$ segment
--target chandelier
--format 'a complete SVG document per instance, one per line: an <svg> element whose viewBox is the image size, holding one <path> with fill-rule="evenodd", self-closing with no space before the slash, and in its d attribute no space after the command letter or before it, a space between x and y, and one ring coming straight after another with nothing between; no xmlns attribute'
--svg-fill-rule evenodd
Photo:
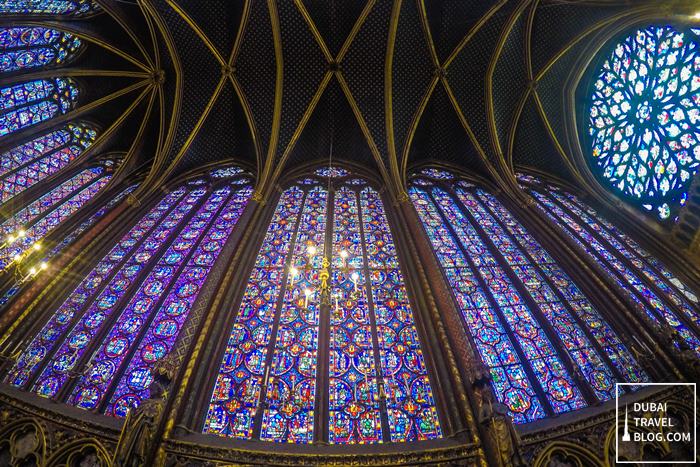
<svg viewBox="0 0 700 467"><path fill-rule="evenodd" d="M42 250L42 246L40 242L33 242L26 248L21 244L26 243L27 233L25 230L20 228L18 231L7 236L5 240L0 245L0 252L7 248L12 248L14 244L19 242L20 246L16 247L17 252L13 255L8 254L7 261L2 270L3 274L14 268L14 274L16 282L23 283L34 278L41 272L48 268L48 262L42 261L37 264L29 265L27 259L33 254Z"/></svg>

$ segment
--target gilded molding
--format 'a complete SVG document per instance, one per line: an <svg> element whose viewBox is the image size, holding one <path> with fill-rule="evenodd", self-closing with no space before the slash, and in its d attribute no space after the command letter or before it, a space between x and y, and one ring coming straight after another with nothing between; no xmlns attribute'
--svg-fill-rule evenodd
<svg viewBox="0 0 700 467"><path fill-rule="evenodd" d="M103 0L94 0L111 18L117 22L126 33L135 45L151 69L155 67L154 63L148 53L138 36L133 31L128 21L123 20L118 12L114 9L110 3Z"/></svg>

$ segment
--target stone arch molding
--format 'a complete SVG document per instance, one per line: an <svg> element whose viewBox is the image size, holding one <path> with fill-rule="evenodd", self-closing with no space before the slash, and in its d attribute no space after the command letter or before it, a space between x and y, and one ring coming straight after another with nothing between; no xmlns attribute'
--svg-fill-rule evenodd
<svg viewBox="0 0 700 467"><path fill-rule="evenodd" d="M20 465L29 462L33 459L36 465L43 465L43 462L46 457L46 436L45 431L39 423L32 419L21 419L9 424L0 431L0 464L6 463L11 466Z"/></svg>

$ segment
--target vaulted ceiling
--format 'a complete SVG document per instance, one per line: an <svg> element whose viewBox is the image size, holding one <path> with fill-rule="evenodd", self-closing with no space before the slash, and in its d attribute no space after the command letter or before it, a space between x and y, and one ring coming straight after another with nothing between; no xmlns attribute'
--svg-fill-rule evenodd
<svg viewBox="0 0 700 467"><path fill-rule="evenodd" d="M333 146L333 159L357 162L381 174L395 196L404 192L406 175L411 165L432 159L456 164L505 186L513 186L514 166L531 167L575 183L585 183L572 153L573 142L567 138L564 89L572 69L598 33L615 24L650 15L655 2L542 0L504 1L468 0L102 0L96 0L105 11L91 20L60 23L93 44L67 73L81 76L90 98L82 115L108 129L100 150L127 152L123 173L140 166L149 173L145 187L156 187L167 179L207 163L234 158L249 164L258 177L258 191L263 196L286 169L313 160L327 160Z"/></svg>

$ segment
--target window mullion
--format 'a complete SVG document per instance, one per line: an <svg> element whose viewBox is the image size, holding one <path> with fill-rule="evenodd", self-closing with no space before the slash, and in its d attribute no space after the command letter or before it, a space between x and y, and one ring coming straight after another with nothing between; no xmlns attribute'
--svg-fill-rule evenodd
<svg viewBox="0 0 700 467"><path fill-rule="evenodd" d="M508 228L496 212L486 203L481 203L491 214L494 221L500 225L501 229L514 245L520 245L519 251L527 258L529 263L538 272L540 277L547 283L558 299L567 309L570 317L576 322L598 354L604 361L609 370L611 370L619 381L625 381L626 379L615 365L611 361L607 352L603 349L598 341L592 333L589 327L580 317L575 311L569 301L563 295L560 289L552 280L549 275L541 267L537 260L531 255L530 251L521 244L513 233Z"/></svg>
<svg viewBox="0 0 700 467"><path fill-rule="evenodd" d="M179 266L173 271L171 283L161 293L158 299L151 309L149 314L146 318L121 362L112 375L111 380L105 391L98 409L99 412L104 412L106 407L109 403L116 387L122 379L123 374L134 355L141 348L140 343L149 329L159 310L173 288L176 284L179 277L187 266L190 260L217 220L221 212L227 205L231 197L236 196L237 192L232 186L230 193L222 201L209 220L207 225L190 248L189 252L183 257ZM191 219L195 217L200 209L207 203L217 189L211 189L209 194L195 210L192 215L171 240L169 245L161 254L153 267L157 266L174 241L181 235ZM150 275L152 268L149 268L149 274L143 278L139 288ZM130 294L129 301L134 297ZM127 309L122 308L122 313Z"/></svg>
<svg viewBox="0 0 700 467"><path fill-rule="evenodd" d="M318 345L317 354L317 372L316 376L317 384L315 397L314 442L328 443L329 439L328 433L329 395L329 378L330 306L321 301L319 307ZM332 284L334 271L333 264L334 205L335 201L335 191L332 187L328 192L327 197L325 235L323 251L324 258L328 258L330 263L328 267L329 277L329 284Z"/></svg>
<svg viewBox="0 0 700 467"><path fill-rule="evenodd" d="M56 400L66 400L75 387L80 377L88 371L89 365L103 341L118 320L122 312L134 293L148 276L158 260L163 251L167 251L167 245L177 234L192 218L207 199L207 194L200 197L194 204L157 248L144 266L134 278L126 291L112 307L115 312L111 313L106 321L92 338L86 349L71 370L71 375L56 396ZM185 196L191 195L193 189Z"/></svg>
<svg viewBox="0 0 700 467"><path fill-rule="evenodd" d="M33 370L33 375L21 387L32 387L51 360L49 357L54 355L61 347L65 341L71 329L73 329L82 318L84 314L94 303L101 295L131 256L153 232L158 226L158 222L155 222L153 226L146 231L138 242L134 244L118 263L113 266L111 271L101 281L97 289L87 301L83 303L79 311L76 311L72 317L69 324L64 328L62 335L50 351ZM160 218L163 219L177 207L178 203L187 194L186 192L172 204ZM54 314L70 299L70 295L75 291L72 291L54 312ZM81 280L76 287L80 287L80 284L93 272L95 265ZM143 220L143 217L130 227L124 235L130 231ZM53 314L44 325L45 327L53 319ZM39 340L39 334L34 338ZM111 250L104 254L109 255ZM31 347L33 341L28 345ZM40 328L39 333L43 332Z"/></svg>
<svg viewBox="0 0 700 467"><path fill-rule="evenodd" d="M367 296L367 302L372 333L372 344L377 384L373 385L379 390L379 381L385 386L384 374L379 353L379 346L375 308L372 292L372 284L371 280L367 247L363 219L363 212L361 200L361 188L355 192L357 207L357 214L363 255L362 268ZM388 408L385 397L380 397L381 393L377 394L379 401L379 408L380 412L382 437L385 442L391 442L391 432L389 427Z"/></svg>
<svg viewBox="0 0 700 467"><path fill-rule="evenodd" d="M253 422L253 426L252 439L259 439L261 434L263 417L267 403L267 386L275 352L277 333L281 316L282 307L284 303L288 280L289 272L294 257L296 245L304 215L304 211L310 193L305 189L304 196L296 223L293 236L289 243L289 249L281 272L282 276L279 293L275 306L275 319L270 334L267 352L263 369L263 377L260 383L259 394L259 402L257 406Z"/></svg>
<svg viewBox="0 0 700 467"><path fill-rule="evenodd" d="M479 268L474 262L471 254L465 246L461 238L457 233L431 191L426 192L442 220L443 224L449 231L457 243L474 274L475 278L484 292L491 308L498 317L504 329L507 334L513 348L518 355L519 359L522 363L522 367L526 373L533 389L539 399L540 403L548 416L554 416L554 410L544 389L541 382L532 369L530 361L517 338L494 297L491 289L482 276Z"/></svg>
<svg viewBox="0 0 700 467"><path fill-rule="evenodd" d="M694 323L688 321L686 316L673 306L669 306L665 297L658 299L663 300L662 305L665 310L659 310L634 286L630 283L628 278L624 275L607 259L596 249L591 247L587 249L587 255L603 264L610 265L605 267L606 272L619 280L623 289L634 296L642 305L648 314L652 314L655 321L672 327L677 330L678 326L672 326L669 322L669 317L665 314L671 314L673 318L682 322L682 326L686 326L691 339L697 341L700 334ZM583 222L563 208L552 197L537 190L537 193L543 196L561 210L579 226L600 243L598 235L592 234L587 227L582 226ZM580 248L586 249L579 241L586 241L583 237L565 222L556 222L560 227L571 235ZM545 206L540 202L539 204L546 214L556 219L557 215L549 206ZM614 256L616 260L627 266L626 262L620 260L616 253L611 253L608 247L606 251ZM684 340L688 341L689 336L684 336ZM639 279L647 287L645 280ZM658 297L659 293L654 290L654 294ZM640 274L632 273L638 278Z"/></svg>

